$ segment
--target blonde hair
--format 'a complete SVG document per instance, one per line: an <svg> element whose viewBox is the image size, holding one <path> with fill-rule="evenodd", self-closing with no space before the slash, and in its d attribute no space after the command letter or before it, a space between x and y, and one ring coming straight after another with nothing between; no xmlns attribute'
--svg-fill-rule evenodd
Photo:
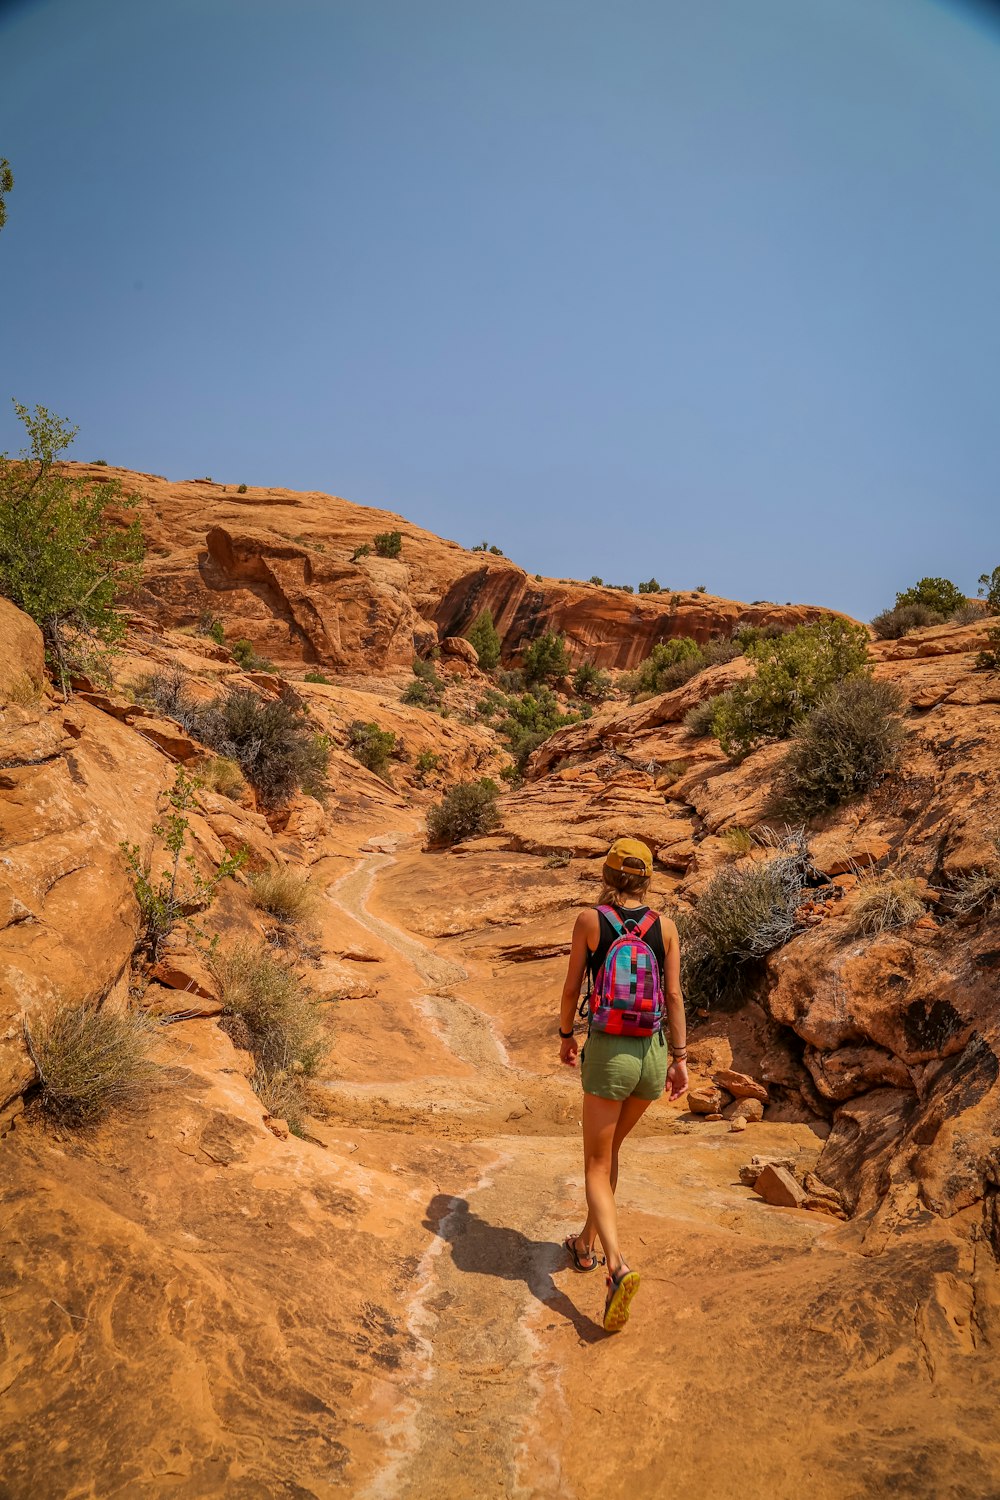
<svg viewBox="0 0 1000 1500"><path fill-rule="evenodd" d="M619 905L622 896L633 896L639 899L632 903L638 905L647 895L652 878L643 871L629 872L616 870L605 864L602 871L603 884L597 905Z"/></svg>

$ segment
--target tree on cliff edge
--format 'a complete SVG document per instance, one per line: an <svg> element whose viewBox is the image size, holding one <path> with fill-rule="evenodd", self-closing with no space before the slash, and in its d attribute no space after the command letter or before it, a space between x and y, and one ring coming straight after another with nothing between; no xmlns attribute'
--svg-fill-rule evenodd
<svg viewBox="0 0 1000 1500"><path fill-rule="evenodd" d="M60 455L70 446L78 430L40 405L32 412L15 401L15 409L28 434L29 446L17 460L0 454L0 592L36 621L42 631L50 663L57 672L65 695L72 671L93 669L124 634L124 625L114 606L122 593L138 584L143 548L139 522L127 515L139 502L139 496L125 494L118 480L95 482L66 475L58 467Z"/></svg>
<svg viewBox="0 0 1000 1500"><path fill-rule="evenodd" d="M480 668L485 671L491 671L499 664L501 653L501 638L496 630L492 613L489 608L484 608L470 627L466 637L476 651Z"/></svg>

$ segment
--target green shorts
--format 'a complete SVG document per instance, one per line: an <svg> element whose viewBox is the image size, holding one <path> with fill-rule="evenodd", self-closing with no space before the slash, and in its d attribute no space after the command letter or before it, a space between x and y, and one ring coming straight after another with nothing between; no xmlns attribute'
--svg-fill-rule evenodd
<svg viewBox="0 0 1000 1500"><path fill-rule="evenodd" d="M664 1093L668 1063L668 1048L662 1032L650 1037L625 1037L593 1031L588 1037L581 1055L581 1077L584 1093L619 1101L631 1097L645 1100L656 1100Z"/></svg>

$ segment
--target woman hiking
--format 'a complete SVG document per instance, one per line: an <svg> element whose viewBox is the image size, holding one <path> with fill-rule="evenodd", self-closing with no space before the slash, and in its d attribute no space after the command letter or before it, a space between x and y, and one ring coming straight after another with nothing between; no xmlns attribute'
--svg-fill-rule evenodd
<svg viewBox="0 0 1000 1500"><path fill-rule="evenodd" d="M582 1120L588 1214L583 1230L564 1241L578 1271L591 1271L599 1265L594 1244L599 1236L605 1255L608 1287L603 1327L610 1332L622 1329L641 1278L625 1262L619 1246L615 1195L621 1144L649 1106L668 1086L671 1100L687 1091L686 1028L680 979L680 953L676 926L651 910L645 900L652 875L652 855L645 843L623 837L610 846L603 868L603 887L597 907L582 912L576 920L562 998L559 1028L561 1062L575 1067L578 1049L573 1024L584 974L588 973L589 1031L580 1059L584 1095ZM663 1029L669 1028L669 1049Z"/></svg>

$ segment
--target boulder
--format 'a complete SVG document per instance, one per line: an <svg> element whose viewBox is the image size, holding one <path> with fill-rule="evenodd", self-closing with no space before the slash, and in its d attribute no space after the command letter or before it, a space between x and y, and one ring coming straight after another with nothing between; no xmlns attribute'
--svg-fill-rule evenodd
<svg viewBox="0 0 1000 1500"><path fill-rule="evenodd" d="M746 1164L739 1169L740 1180L743 1185L753 1188L765 1167L769 1165L779 1167L791 1172L794 1165L794 1158L788 1155L778 1156L762 1154L752 1156L750 1163Z"/></svg>
<svg viewBox="0 0 1000 1500"><path fill-rule="evenodd" d="M693 1113L704 1115L718 1114L721 1118L723 1098L721 1090L709 1084L704 1084L689 1091L687 1097L688 1108Z"/></svg>
<svg viewBox="0 0 1000 1500"><path fill-rule="evenodd" d="M731 1121L739 1119L749 1122L760 1122L763 1118L764 1107L758 1098L745 1097L737 1098L734 1102L723 1109L723 1117Z"/></svg>
<svg viewBox="0 0 1000 1500"><path fill-rule="evenodd" d="M441 642L441 649L442 655L463 660L471 666L477 667L479 659L476 651L471 642L461 636L448 636Z"/></svg>
<svg viewBox="0 0 1000 1500"><path fill-rule="evenodd" d="M787 1168L768 1164L763 1170L754 1185L755 1191L768 1203L774 1206L801 1208L808 1196Z"/></svg>
<svg viewBox="0 0 1000 1500"><path fill-rule="evenodd" d="M765 1087L746 1074L722 1067L714 1073L714 1081L737 1099L753 1099L765 1104L768 1100L768 1092Z"/></svg>

